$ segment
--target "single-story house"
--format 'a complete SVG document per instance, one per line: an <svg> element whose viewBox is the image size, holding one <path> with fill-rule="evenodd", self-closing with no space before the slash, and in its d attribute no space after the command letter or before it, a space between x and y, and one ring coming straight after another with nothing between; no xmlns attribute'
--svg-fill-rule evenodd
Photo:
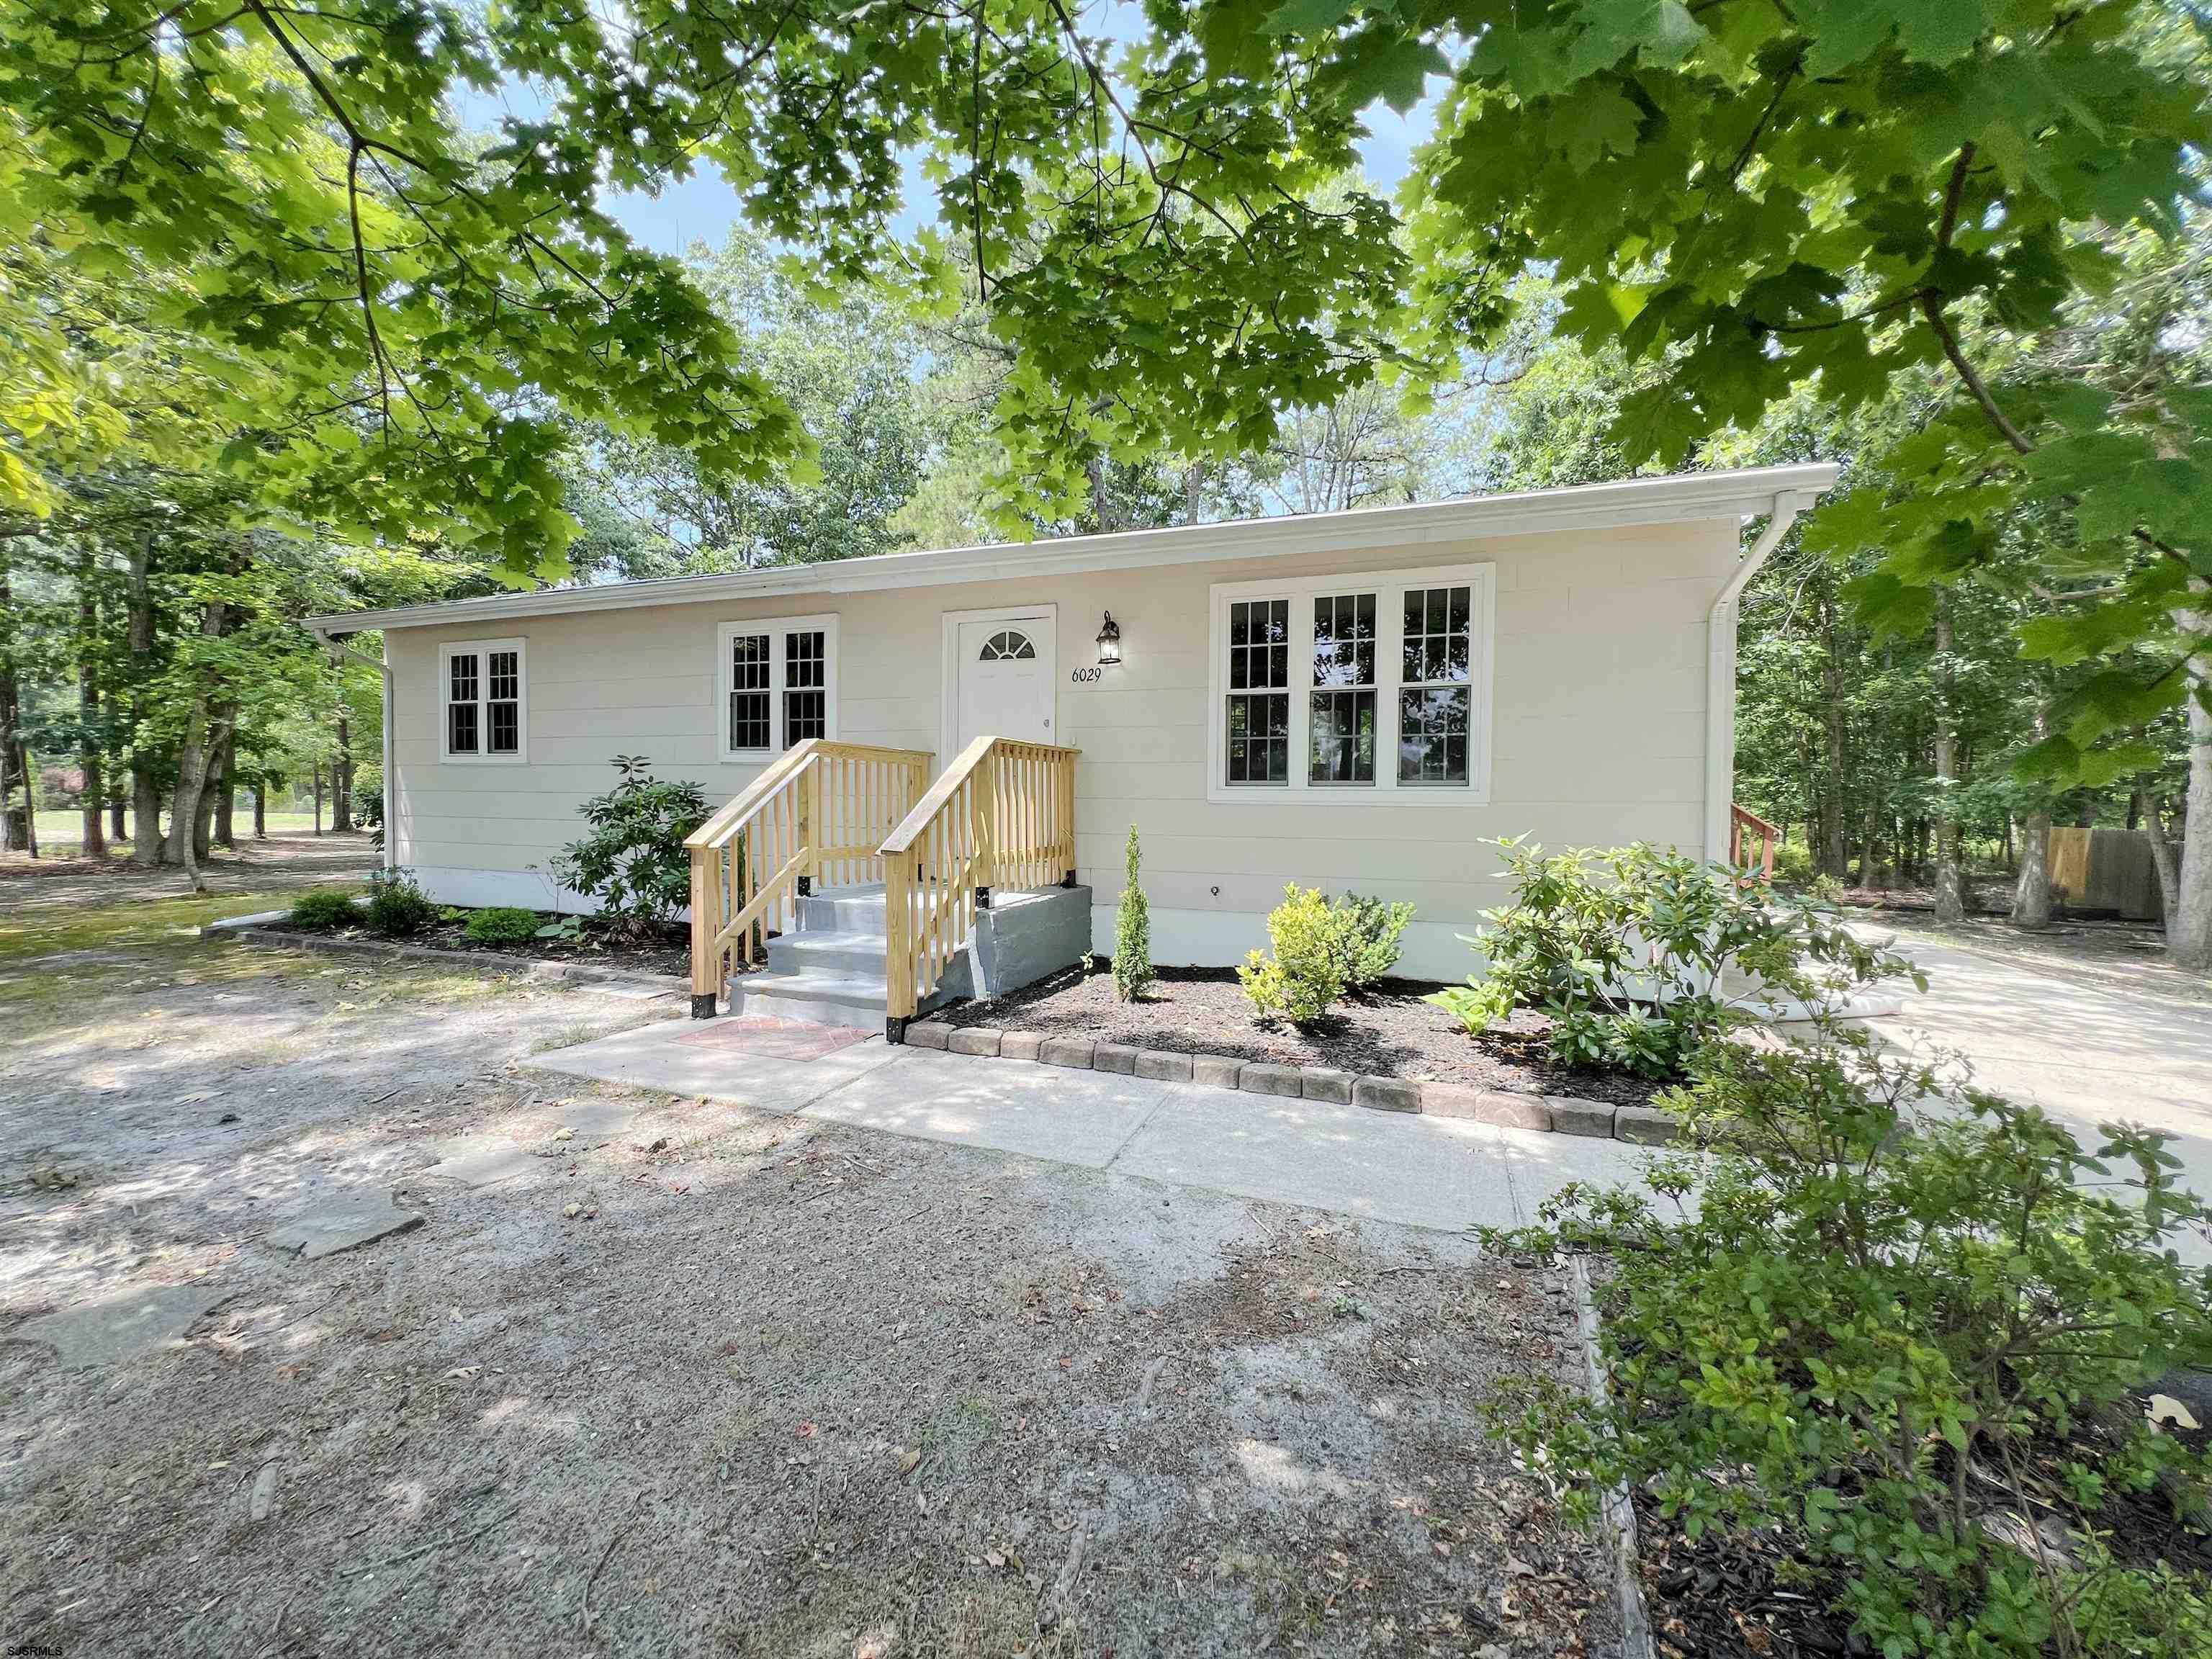
<svg viewBox="0 0 2212 1659"><path fill-rule="evenodd" d="M1474 964L1462 935L1504 895L1491 838L1528 833L1548 844L1668 843L1722 859L1730 845L1736 595L1786 527L1837 476L1825 463L1692 474L1392 507L916 552L696 577L557 588L310 619L328 639L380 629L385 644L387 857L442 902L587 909L546 873L622 753L734 805L708 828L694 896L719 945L814 928L871 943L884 927L914 991L887 1004L893 1021L940 991L994 898L1051 890L1080 895L1090 947L1109 952L1128 828L1139 831L1156 962L1228 965L1265 942L1265 918L1290 882L1414 902L1401 972L1457 980ZM896 913L874 924L833 907L840 890L882 903L886 882ZM867 964L825 948L817 965L851 977ZM833 903L807 923L802 897Z"/></svg>

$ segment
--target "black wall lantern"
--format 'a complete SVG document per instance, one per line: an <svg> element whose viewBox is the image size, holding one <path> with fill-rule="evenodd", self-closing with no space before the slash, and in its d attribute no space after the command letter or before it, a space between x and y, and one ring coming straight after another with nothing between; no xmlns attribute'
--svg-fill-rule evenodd
<svg viewBox="0 0 2212 1659"><path fill-rule="evenodd" d="M1121 629L1108 610L1104 614L1103 625L1096 638L1098 663L1103 665L1118 665L1121 659Z"/></svg>

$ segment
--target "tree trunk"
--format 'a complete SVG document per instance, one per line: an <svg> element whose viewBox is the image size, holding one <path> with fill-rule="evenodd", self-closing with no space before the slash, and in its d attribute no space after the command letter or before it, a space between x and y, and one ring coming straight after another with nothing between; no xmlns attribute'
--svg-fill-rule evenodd
<svg viewBox="0 0 2212 1659"><path fill-rule="evenodd" d="M2021 927L2036 931L2048 927L2051 920L2052 901L2048 859L2051 817L2047 810L2029 814L2024 823L2011 921Z"/></svg>
<svg viewBox="0 0 2212 1659"><path fill-rule="evenodd" d="M1823 698L1826 714L1823 755L1826 801L1821 816L1822 839L1818 852L1817 868L1841 880L1847 872L1844 698L1832 601L1824 594L1821 605Z"/></svg>
<svg viewBox="0 0 2212 1659"><path fill-rule="evenodd" d="M210 697L204 684L197 689L184 724L184 734L179 754L167 855L182 866L195 892L206 890L200 868L207 849L205 807L208 781L229 732L229 712ZM200 632L204 638L219 637L225 630L227 605L211 599L204 608Z"/></svg>
<svg viewBox="0 0 2212 1659"><path fill-rule="evenodd" d="M353 829L350 797L353 781L353 765L350 750L349 716L345 706L341 702L337 719L337 754L334 761L331 825L333 831L348 831Z"/></svg>
<svg viewBox="0 0 2212 1659"><path fill-rule="evenodd" d="M102 819L105 793L100 725L100 697L97 659L98 612L92 582L92 558L88 550L81 554L77 563L78 622L79 763L82 779L80 795L82 852L88 858L104 859L107 852Z"/></svg>
<svg viewBox="0 0 2212 1659"><path fill-rule="evenodd" d="M18 750L17 735L20 720L20 698L11 656L0 654L0 852L15 850L19 838L27 848L34 824L34 808L27 813L18 830L13 802ZM6 566L0 565L0 615L11 609L10 578Z"/></svg>
<svg viewBox="0 0 2212 1659"><path fill-rule="evenodd" d="M172 840L179 848L185 874L195 893L207 891L202 869L199 828L204 822L202 812L215 749L228 739L230 715L210 714L204 699L196 698L191 717L192 729L180 754ZM204 721L208 736L203 740L197 732ZM187 834L175 834L179 825L186 828Z"/></svg>
<svg viewBox="0 0 2212 1659"><path fill-rule="evenodd" d="M110 796L107 805L109 817L108 832L110 841L119 843L127 839L126 804L124 797L119 792Z"/></svg>
<svg viewBox="0 0 2212 1659"><path fill-rule="evenodd" d="M159 788L144 728L150 714L145 684L150 675L155 629L154 610L149 576L154 544L150 531L133 547L128 573L128 647L133 667L131 698L133 863L143 868L157 867L163 860L163 842L160 825Z"/></svg>
<svg viewBox="0 0 2212 1659"><path fill-rule="evenodd" d="M1936 589L1936 627L1937 702L1935 738L1935 760L1938 789L1935 833L1936 842L1935 918L1942 924L1962 921L1966 906L1960 853L1957 799L1960 772L1955 714L1954 635L1948 593Z"/></svg>
<svg viewBox="0 0 2212 1659"><path fill-rule="evenodd" d="M225 742L221 770L215 792L212 836L213 842L228 850L235 851L234 819L236 784L234 769L236 739L234 729Z"/></svg>
<svg viewBox="0 0 2212 1659"><path fill-rule="evenodd" d="M319 836L323 833L323 775L320 763L319 760L313 765L313 833Z"/></svg>
<svg viewBox="0 0 2212 1659"><path fill-rule="evenodd" d="M2179 851L2166 836L2164 817L2164 804L2148 778L2139 781L2134 797L2151 851L2160 891L2162 924L2171 933L2179 894Z"/></svg>
<svg viewBox="0 0 2212 1659"><path fill-rule="evenodd" d="M2029 814L2026 819L2019 861L2011 920L2016 925L2032 931L2049 927L2051 919L2052 903L2048 861L2051 814L2046 806ZM2039 743L2049 736L2048 706L2039 700L2033 714L2033 732Z"/></svg>
<svg viewBox="0 0 2212 1659"><path fill-rule="evenodd" d="M1111 520L1108 488L1108 459L1103 451L1096 451L1090 459L1087 468L1094 516L1097 531L1102 533L1110 532L1116 527Z"/></svg>
<svg viewBox="0 0 2212 1659"><path fill-rule="evenodd" d="M253 834L257 841L266 840L266 781L264 777L257 776L252 785L253 804Z"/></svg>
<svg viewBox="0 0 2212 1659"><path fill-rule="evenodd" d="M2183 821L2178 889L2166 933L2169 952L2178 965L2195 973L2212 972L2212 648L2193 655L2190 664L2188 783ZM2201 610L2186 617L2185 629L2201 637L2212 625L2212 610ZM2191 580L2202 605L2212 585Z"/></svg>

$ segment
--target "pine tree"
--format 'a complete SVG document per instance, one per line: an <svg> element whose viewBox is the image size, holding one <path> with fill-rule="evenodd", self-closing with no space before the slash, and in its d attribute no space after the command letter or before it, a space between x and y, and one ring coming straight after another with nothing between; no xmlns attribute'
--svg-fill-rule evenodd
<svg viewBox="0 0 2212 1659"><path fill-rule="evenodd" d="M1133 823L1129 830L1126 856L1126 879L1117 908L1115 946L1111 967L1117 994L1123 1001L1138 1000L1156 977L1150 956L1149 915L1147 900L1139 883L1140 856L1138 830Z"/></svg>

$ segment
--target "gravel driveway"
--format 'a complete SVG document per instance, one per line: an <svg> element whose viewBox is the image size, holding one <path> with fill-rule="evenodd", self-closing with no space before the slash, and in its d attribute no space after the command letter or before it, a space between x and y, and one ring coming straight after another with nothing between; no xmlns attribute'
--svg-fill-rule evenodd
<svg viewBox="0 0 2212 1659"><path fill-rule="evenodd" d="M1483 1259L1466 1239L526 1072L530 1054L675 1012L672 1000L199 944L186 930L212 915L264 907L265 892L195 902L127 893L29 906L0 900L0 1635L70 1653L697 1652L773 1655L1607 1654L1618 1645L1599 1549L1481 1437L1476 1404L1504 1369L1574 1370L1565 1285L1546 1265ZM393 1206L412 1228L311 1260L283 1247L301 1213ZM64 1358L85 1305L116 1297L100 1351Z"/></svg>

